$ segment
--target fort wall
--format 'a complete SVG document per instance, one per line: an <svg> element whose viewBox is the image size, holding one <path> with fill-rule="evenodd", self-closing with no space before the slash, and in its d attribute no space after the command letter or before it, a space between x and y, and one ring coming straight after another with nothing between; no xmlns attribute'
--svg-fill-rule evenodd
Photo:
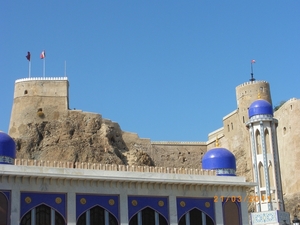
<svg viewBox="0 0 300 225"><path fill-rule="evenodd" d="M202 156L207 152L207 146L205 142L151 142L151 152L150 156L155 162L157 166L170 167L196 168L201 169L201 162Z"/></svg>
<svg viewBox="0 0 300 225"><path fill-rule="evenodd" d="M299 161L300 157L300 122L299 118L300 112L300 99L293 98L284 103L275 113L274 111L274 117L278 120L277 135L280 162L282 181L283 190L284 194L290 194L299 192L300 182L299 176L300 172L300 165Z"/></svg>

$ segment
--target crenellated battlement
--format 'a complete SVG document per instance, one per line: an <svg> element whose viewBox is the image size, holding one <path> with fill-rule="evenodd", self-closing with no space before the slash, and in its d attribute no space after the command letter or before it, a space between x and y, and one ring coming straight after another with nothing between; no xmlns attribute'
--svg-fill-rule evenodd
<svg viewBox="0 0 300 225"><path fill-rule="evenodd" d="M50 80L55 81L55 80L59 81L64 80L68 80L68 78L66 77L31 77L29 78L24 78L18 79L14 82L17 83L27 81L48 81Z"/></svg>
<svg viewBox="0 0 300 225"><path fill-rule="evenodd" d="M181 174L200 175L209 175L213 176L216 175L215 171L211 170L194 169L186 168L174 168L162 167L140 166L119 165L113 164L107 164L89 163L71 162L49 161L37 160L19 159L15 159L14 165L21 166L25 166L48 167L58 168L79 169L99 170L112 171L126 171L130 172L157 173Z"/></svg>
<svg viewBox="0 0 300 225"><path fill-rule="evenodd" d="M269 83L266 81L254 80L256 81L249 81L239 85L235 88L237 88L245 86L252 84L264 83L267 84Z"/></svg>
<svg viewBox="0 0 300 225"><path fill-rule="evenodd" d="M187 142L181 141L183 142L179 141L151 141L151 144L154 145L187 145L191 146L206 145L206 142Z"/></svg>

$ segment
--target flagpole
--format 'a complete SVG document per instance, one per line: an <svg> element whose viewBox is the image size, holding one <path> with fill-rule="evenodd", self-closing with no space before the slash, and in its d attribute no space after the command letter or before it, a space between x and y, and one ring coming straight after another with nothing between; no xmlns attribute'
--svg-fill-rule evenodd
<svg viewBox="0 0 300 225"><path fill-rule="evenodd" d="M64 77L66 77L66 62L65 60L64 71Z"/></svg>
<svg viewBox="0 0 300 225"><path fill-rule="evenodd" d="M255 81L255 78L253 76L253 63L256 61L252 60L251 60L250 64L251 62L251 76L250 81Z"/></svg>
<svg viewBox="0 0 300 225"><path fill-rule="evenodd" d="M45 57L43 60L43 77L45 77Z"/></svg>
<svg viewBox="0 0 300 225"><path fill-rule="evenodd" d="M29 75L29 79L31 76L31 61L29 61L29 69L28 73Z"/></svg>
<svg viewBox="0 0 300 225"><path fill-rule="evenodd" d="M253 63L251 61L251 77L250 81L253 81Z"/></svg>

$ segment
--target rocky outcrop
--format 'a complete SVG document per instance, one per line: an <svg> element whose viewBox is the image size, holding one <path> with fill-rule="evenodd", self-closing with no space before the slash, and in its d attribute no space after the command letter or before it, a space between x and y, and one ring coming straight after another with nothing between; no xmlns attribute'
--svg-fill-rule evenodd
<svg viewBox="0 0 300 225"><path fill-rule="evenodd" d="M40 123L35 123L25 124L26 129L15 139L17 146L17 158L32 159L38 160L82 162L109 164L122 164L126 165L129 163L135 165L154 165L150 157L144 151L131 151L131 154L122 137L122 132L118 124L102 118L100 114L87 113L75 110L67 112L65 116L60 116L59 120L43 121Z"/></svg>

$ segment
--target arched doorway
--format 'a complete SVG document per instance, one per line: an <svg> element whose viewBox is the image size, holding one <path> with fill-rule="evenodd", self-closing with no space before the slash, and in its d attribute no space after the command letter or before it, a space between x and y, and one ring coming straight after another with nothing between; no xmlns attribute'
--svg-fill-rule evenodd
<svg viewBox="0 0 300 225"><path fill-rule="evenodd" d="M0 225L7 225L8 223L8 201L6 197L3 193L0 192Z"/></svg>
<svg viewBox="0 0 300 225"><path fill-rule="evenodd" d="M223 206L223 211L224 225L240 225L242 224L240 215L240 211L238 205L238 203L236 202L231 201L231 198L230 200L224 203Z"/></svg>

